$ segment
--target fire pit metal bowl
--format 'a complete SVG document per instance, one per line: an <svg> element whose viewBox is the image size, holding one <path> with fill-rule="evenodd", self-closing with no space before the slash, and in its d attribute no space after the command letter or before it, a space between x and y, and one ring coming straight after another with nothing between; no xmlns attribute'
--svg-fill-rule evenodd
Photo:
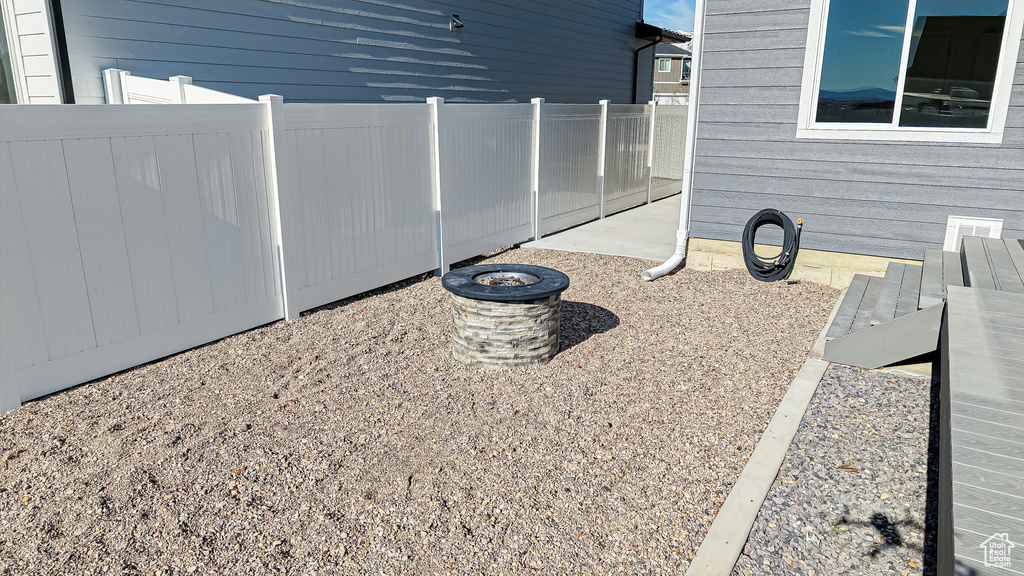
<svg viewBox="0 0 1024 576"><path fill-rule="evenodd" d="M561 303L560 295L569 285L569 279L564 273L545 267L516 264L489 264L456 269L442 276L442 285L451 295L453 353L457 360L473 367L488 368L507 368L547 364L558 352Z"/></svg>

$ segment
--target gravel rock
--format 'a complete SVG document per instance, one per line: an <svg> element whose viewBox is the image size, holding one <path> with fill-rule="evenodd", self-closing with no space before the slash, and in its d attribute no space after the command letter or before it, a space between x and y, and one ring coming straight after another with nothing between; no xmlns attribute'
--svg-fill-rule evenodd
<svg viewBox="0 0 1024 576"><path fill-rule="evenodd" d="M925 549L934 551L934 541L925 545L926 535L933 538L934 526L926 526L926 519L934 519L934 510L926 510L930 461L934 465L935 443L929 432L939 408L929 380L832 364L819 384L778 475L756 519L743 552L734 568L733 575L810 574L921 574L925 568L934 569L934 562L925 562Z"/></svg>
<svg viewBox="0 0 1024 576"><path fill-rule="evenodd" d="M509 572L682 573L828 316L838 291L816 284L759 283L739 271L683 271L648 284L637 278L650 261L522 248L503 252L488 261L547 265L569 274L572 284L563 295L562 350L546 367L480 371L457 363L451 354L448 297L437 278L425 275L247 332L32 402L0 416L0 574L70 572L145 573L452 573ZM893 488L890 505L912 498Z"/></svg>

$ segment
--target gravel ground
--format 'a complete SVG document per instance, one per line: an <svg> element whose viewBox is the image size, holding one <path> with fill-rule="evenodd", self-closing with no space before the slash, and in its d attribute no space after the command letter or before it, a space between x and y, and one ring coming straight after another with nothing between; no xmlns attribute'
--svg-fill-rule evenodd
<svg viewBox="0 0 1024 576"><path fill-rule="evenodd" d="M818 284L758 283L742 271L708 272L685 270L650 284L638 280L647 260L518 248L489 259L557 267L573 282L563 297L562 351L544 368L484 372L466 368L451 358L447 292L429 275L318 309L290 323L278 322L33 402L0 418L0 574L43 572L174 573L480 573L682 573L826 319L838 291Z"/></svg>
<svg viewBox="0 0 1024 576"><path fill-rule="evenodd" d="M831 364L823 378L802 421L777 478L762 507L733 575L790 574L818 575L847 574L920 574L926 569L934 574L934 561L925 561L925 550L934 551L934 542L925 543L925 535L933 536L935 527L925 525L933 519L935 510L926 510L929 451L937 448L929 434L931 420L938 412L937 398L932 393L930 380Z"/></svg>

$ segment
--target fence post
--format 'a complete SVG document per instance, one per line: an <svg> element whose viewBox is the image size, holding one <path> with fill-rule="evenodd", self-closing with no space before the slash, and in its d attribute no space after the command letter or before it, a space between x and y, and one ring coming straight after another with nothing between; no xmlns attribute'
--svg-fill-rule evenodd
<svg viewBox="0 0 1024 576"><path fill-rule="evenodd" d="M602 220L605 216L605 171L607 140L609 108L610 100L600 100L601 110L600 134L597 183L599 203L599 215Z"/></svg>
<svg viewBox="0 0 1024 576"><path fill-rule="evenodd" d="M283 104L283 97L279 95L261 95L258 100L266 105L270 170L270 190L272 194L276 237L276 246L280 276L280 286L283 304L283 315L285 320L298 319L300 311L292 293L287 286L292 259L286 255L286 250L292 246L291 235L296 232L292 217L292 207L287 200L288 176Z"/></svg>
<svg viewBox="0 0 1024 576"><path fill-rule="evenodd" d="M440 97L429 97L427 102L431 109L431 124L432 128L431 157L432 186L434 194L434 199L436 219L438 248L438 267L434 275L440 276L448 272L451 264L446 260L443 232L443 217L441 165L441 135L444 112L444 99Z"/></svg>
<svg viewBox="0 0 1024 576"><path fill-rule="evenodd" d="M3 320L0 324L0 413L15 409L21 406L21 400L20 393L17 387L10 350L12 346L5 327L10 324ZM0 311L0 317L2 317L2 311Z"/></svg>
<svg viewBox="0 0 1024 576"><path fill-rule="evenodd" d="M113 68L103 70L103 80L107 104L126 104L130 103L128 94L127 83L127 78L130 74L130 72Z"/></svg>
<svg viewBox="0 0 1024 576"><path fill-rule="evenodd" d="M532 139L531 179L533 206L534 240L539 240L542 235L540 203L540 180L541 158L541 130L545 98L534 98L530 101L533 105Z"/></svg>
<svg viewBox="0 0 1024 576"><path fill-rule="evenodd" d="M177 90L179 98L178 103L186 103L185 86L183 85L192 83L192 78L188 76L180 76L173 76L169 78L170 82L177 85Z"/></svg>
<svg viewBox="0 0 1024 576"><path fill-rule="evenodd" d="M653 159L655 139L655 134L657 111L657 100L652 100L648 102L651 109L650 132L649 137L647 166L648 170L647 193L648 191L646 204L650 204L652 199L652 185L653 163Z"/></svg>
<svg viewBox="0 0 1024 576"><path fill-rule="evenodd" d="M103 69L103 79L106 104L122 104L126 103L121 80L121 70L113 68Z"/></svg>

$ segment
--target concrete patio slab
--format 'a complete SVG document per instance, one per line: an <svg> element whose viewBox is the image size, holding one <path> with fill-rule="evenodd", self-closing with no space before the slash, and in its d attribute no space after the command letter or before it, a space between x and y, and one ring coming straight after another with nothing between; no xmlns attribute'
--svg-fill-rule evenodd
<svg viewBox="0 0 1024 576"><path fill-rule="evenodd" d="M555 233L537 240L522 244L523 247L604 254L663 261L674 253L682 194L676 194L670 197Z"/></svg>

